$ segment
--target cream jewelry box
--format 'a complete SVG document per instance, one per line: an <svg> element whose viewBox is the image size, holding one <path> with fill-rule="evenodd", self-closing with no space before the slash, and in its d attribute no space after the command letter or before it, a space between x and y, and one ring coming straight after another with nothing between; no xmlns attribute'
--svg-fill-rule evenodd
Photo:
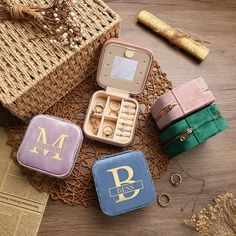
<svg viewBox="0 0 236 236"><path fill-rule="evenodd" d="M143 90L153 62L153 54L146 48L131 44L115 39L111 39L105 43L102 50L97 73L97 81L100 86L106 89L95 92L92 97L88 108L83 127L85 135L89 138L103 142L120 146L126 146L132 142L134 136L135 126L138 117L139 103L130 95L135 95L141 93Z"/></svg>

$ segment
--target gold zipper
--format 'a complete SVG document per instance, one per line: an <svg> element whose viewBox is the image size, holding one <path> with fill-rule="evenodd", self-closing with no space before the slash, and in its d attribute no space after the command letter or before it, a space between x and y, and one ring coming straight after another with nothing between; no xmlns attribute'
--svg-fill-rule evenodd
<svg viewBox="0 0 236 236"><path fill-rule="evenodd" d="M189 135L193 133L193 129L191 128L187 128L186 130L177 136L173 139L166 143L164 146L167 147L173 144L178 141L184 142L188 137Z"/></svg>
<svg viewBox="0 0 236 236"><path fill-rule="evenodd" d="M181 134L179 139L180 139L181 142L183 142L187 139L190 134L192 134L193 131L192 128L189 128Z"/></svg>
<svg viewBox="0 0 236 236"><path fill-rule="evenodd" d="M163 116L173 109L173 108L179 104L175 103L177 102L170 104L165 107L162 109L161 110L158 115L156 121L157 121L163 117L161 116Z"/></svg>
<svg viewBox="0 0 236 236"><path fill-rule="evenodd" d="M210 91L210 90L211 89L207 88L202 91L203 93L204 94Z"/></svg>
<svg viewBox="0 0 236 236"><path fill-rule="evenodd" d="M213 116L214 121L215 120L219 120L218 119L222 118L221 113L219 113Z"/></svg>
<svg viewBox="0 0 236 236"><path fill-rule="evenodd" d="M193 129L191 128L187 128L186 130L179 135L177 136L173 139L168 142L164 145L166 147L171 145L179 140L180 142L184 142L188 137L189 135L193 133ZM222 117L220 113L219 113L213 116L214 121L215 120L217 120L221 118Z"/></svg>

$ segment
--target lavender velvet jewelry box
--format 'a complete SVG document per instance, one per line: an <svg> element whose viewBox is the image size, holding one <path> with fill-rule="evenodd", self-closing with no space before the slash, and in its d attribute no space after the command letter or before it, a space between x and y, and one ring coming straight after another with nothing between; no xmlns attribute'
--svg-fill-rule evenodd
<svg viewBox="0 0 236 236"><path fill-rule="evenodd" d="M17 154L17 159L19 163L23 166L42 173L58 178L64 178L68 177L71 173L73 169L79 151L83 141L83 134L81 128L67 120L62 119L46 115L37 115L31 120L27 129L24 137Z"/></svg>

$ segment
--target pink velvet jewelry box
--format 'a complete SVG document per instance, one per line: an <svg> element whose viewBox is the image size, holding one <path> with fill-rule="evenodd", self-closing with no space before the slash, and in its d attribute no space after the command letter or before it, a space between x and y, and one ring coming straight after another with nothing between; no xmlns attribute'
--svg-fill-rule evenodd
<svg viewBox="0 0 236 236"><path fill-rule="evenodd" d="M17 154L17 159L19 163L23 166L42 173L58 178L64 178L68 177L71 173L73 169L79 151L83 141L83 134L81 128L67 120L62 119L46 115L37 115L31 120L27 129L24 137Z"/></svg>
<svg viewBox="0 0 236 236"><path fill-rule="evenodd" d="M203 78L201 77L185 83L179 86L159 97L156 101L152 106L150 111L160 130L164 129L166 127L175 121L186 116L187 115L196 111L214 102L215 99L211 91L209 90L207 85Z"/></svg>

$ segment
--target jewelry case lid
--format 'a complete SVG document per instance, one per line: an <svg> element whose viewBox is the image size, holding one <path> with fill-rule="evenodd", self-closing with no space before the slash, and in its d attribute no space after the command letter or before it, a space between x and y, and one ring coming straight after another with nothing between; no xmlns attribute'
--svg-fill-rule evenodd
<svg viewBox="0 0 236 236"><path fill-rule="evenodd" d="M143 47L121 41L117 39L109 39L103 46L100 58L99 63L97 74L97 81L100 86L104 88L114 88L122 91L126 91L131 94L138 94L142 92L144 88L147 79L152 66L153 60L153 56L150 50Z"/></svg>
<svg viewBox="0 0 236 236"><path fill-rule="evenodd" d="M108 156L100 160L96 161L92 168L93 175L100 206L103 213L107 215L112 216L124 213L130 211L145 207L151 204L155 201L156 197L156 192L144 154L140 151L126 151Z"/></svg>
<svg viewBox="0 0 236 236"><path fill-rule="evenodd" d="M27 129L24 137L17 154L17 159L19 163L23 166L42 173L55 177L60 178L64 178L68 177L71 173L73 169L77 156L83 141L83 134L81 128L67 120L62 119L51 116L45 115L37 115L31 120Z"/></svg>

